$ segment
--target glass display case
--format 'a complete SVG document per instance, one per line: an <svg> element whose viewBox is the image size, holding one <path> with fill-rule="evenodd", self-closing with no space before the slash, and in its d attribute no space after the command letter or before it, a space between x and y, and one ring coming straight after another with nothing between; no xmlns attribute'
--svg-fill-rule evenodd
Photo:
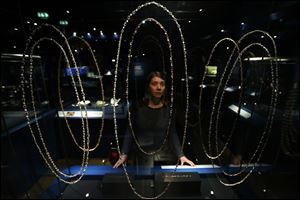
<svg viewBox="0 0 300 200"><path fill-rule="evenodd" d="M26 121L25 114L23 106L22 97L21 85L20 78L22 62L23 54L14 54L2 53L1 56L1 108L2 112L1 123L1 130L2 134L5 132L10 132L10 128L15 128L20 125ZM45 111L45 108L47 108L49 103L48 96L46 88L46 79L43 65L40 56L33 55L33 81L33 94L35 97L34 103L36 107L37 113L40 114ZM32 104L30 93L31 92L29 80L25 80L25 90L27 102L28 110L32 112ZM25 73L27 77L29 74L29 67L25 65ZM27 59L29 55L25 55ZM34 114L30 112L30 115Z"/></svg>
<svg viewBox="0 0 300 200"><path fill-rule="evenodd" d="M298 199L299 174L299 41L298 1L277 1L272 3L263 1L217 1L174 1L150 2L96 1L92 3L56 4L51 1L8 1L1 8L3 41L1 47L5 53L1 53L1 199L125 198L153 197L163 192L167 192L158 198L199 199L260 199L264 198L285 199ZM151 149L153 144L161 147L169 142L170 131L178 135L180 145L186 157L196 165L176 165L177 157L173 150L165 152L163 147L151 155L144 152L139 142L145 143L145 150ZM148 93L147 76L154 71L163 72L166 77L163 91L156 92L164 95L169 102ZM162 115L140 114L148 118L140 122L148 130L136 129L135 112L128 112L134 102L147 99L158 104L152 108L145 100L142 109L149 109ZM131 133L142 134L147 133L149 137L142 136L134 140L127 158L117 149L126 143L126 133L131 128ZM137 165L136 156L145 157L152 156L150 164ZM155 132L161 134L163 129L164 140L152 140ZM278 63L278 74L270 67L270 60ZM112 167L124 157L125 166ZM170 106L170 112L163 112L164 106ZM22 63L23 55L26 60L23 73ZM32 54L32 66L29 56L21 53ZM168 125L164 126L164 119L169 119ZM244 68L242 72L238 65L242 63ZM27 78L23 83L21 74ZM274 88L274 81L278 84L278 88ZM235 70L230 70L235 62ZM242 59L237 59L239 52ZM23 100L27 103L24 109Z"/></svg>

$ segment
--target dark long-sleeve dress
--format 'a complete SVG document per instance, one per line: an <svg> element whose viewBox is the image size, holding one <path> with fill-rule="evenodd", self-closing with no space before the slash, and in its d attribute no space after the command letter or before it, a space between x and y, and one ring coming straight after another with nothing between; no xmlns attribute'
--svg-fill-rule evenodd
<svg viewBox="0 0 300 200"><path fill-rule="evenodd" d="M164 106L160 108L156 109L151 108L147 106L144 102L140 102L131 106L131 114L133 130L138 142L143 149L147 152L155 151L160 148L167 133L167 129L169 121L170 110L170 106ZM140 151L137 147L132 135L131 131L128 127L125 135L121 151L121 153L125 154L129 154L132 144L134 147L134 151L136 164L139 165L153 166L155 161L164 163L164 161L168 162L173 161L184 155L183 154L176 130L174 118L175 114L173 110L173 115L171 124L167 140L164 145L163 149L153 156L149 156Z"/></svg>

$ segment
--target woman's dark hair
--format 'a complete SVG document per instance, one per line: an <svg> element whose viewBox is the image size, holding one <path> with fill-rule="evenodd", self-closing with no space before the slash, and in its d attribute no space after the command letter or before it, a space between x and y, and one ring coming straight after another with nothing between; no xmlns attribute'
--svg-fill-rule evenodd
<svg viewBox="0 0 300 200"><path fill-rule="evenodd" d="M145 94L143 99L144 103L148 104L151 97L151 93L149 89L149 86L151 82L152 78L157 77L158 77L164 80L167 85L165 75L163 73L156 71L154 72L152 72L148 75L145 87ZM161 103L162 101L163 105L168 105L167 91L167 87L165 87L164 93L161 98Z"/></svg>

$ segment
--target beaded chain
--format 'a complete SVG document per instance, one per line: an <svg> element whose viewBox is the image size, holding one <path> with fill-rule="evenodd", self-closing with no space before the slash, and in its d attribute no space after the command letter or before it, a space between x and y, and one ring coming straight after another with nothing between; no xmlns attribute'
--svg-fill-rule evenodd
<svg viewBox="0 0 300 200"><path fill-rule="evenodd" d="M59 170L52 159L44 141L39 125L36 112L34 100L33 86L32 81L32 76L33 62L32 57L33 51L36 45L40 42L44 40L48 40L53 42L60 47L61 50L63 51L67 61L69 64L66 54L61 45L51 38L42 38L35 42L32 47L29 55L30 61L30 70L29 81L31 92L31 96L34 115L37 128L46 156L45 156L40 147L37 141L31 126L29 115L26 103L25 83L28 81L25 78L25 67L26 63L25 56L28 52L29 47L34 35L39 31L40 31L42 27L49 27L60 34L64 39L66 43L74 64L81 87L82 96L85 101L85 97L80 78L78 69L74 58L67 40L63 34L55 27L51 25L45 24L33 30L31 35L26 42L26 45L22 61L21 72L20 78L21 84L22 97L23 107L27 121L28 126L32 135L34 142L38 149L40 154L51 171L58 179L68 184L72 184L76 183L81 180L87 167L88 163L88 157L89 151L83 151L83 157L80 171L72 175L66 174ZM85 135L83 118L82 117L83 136L83 140L84 150L86 145L89 150L89 132L87 127L87 137ZM68 178L73 178L79 175L81 175L74 180L69 181L62 178L60 175L62 175ZM77 99L79 99L78 93L76 92ZM52 165L52 167L47 159L48 158ZM87 114L86 106L84 107ZM75 91L77 91L75 86L74 84ZM85 141L85 137L87 138ZM82 115L82 109L81 112ZM87 116L86 119L87 122Z"/></svg>
<svg viewBox="0 0 300 200"><path fill-rule="evenodd" d="M129 81L129 68L131 60L131 56L132 47L135 36L141 25L147 22L147 21L154 22L163 30L167 40L169 48L170 54L171 75L172 79L171 86L171 100L169 118L168 124L165 136L163 141L161 145L157 150L150 152L145 151L141 146L138 141L133 129L132 125L131 114L130 109L127 109L128 111L128 119L129 127L130 129L135 142L137 145L140 151L147 155L153 155L161 151L166 142L168 138L171 123L173 108L173 96L174 90L173 85L173 76L174 78L173 71L173 65L172 48L167 32L163 26L156 20L152 18L147 18L138 24L138 25L134 31L130 44L127 69L126 84L126 93L127 107L129 108L129 93L128 89Z"/></svg>
<svg viewBox="0 0 300 200"><path fill-rule="evenodd" d="M211 114L210 122L210 126L208 134L208 146L210 152L211 150L211 145L210 140L211 136L212 116L214 112L215 104L217 97L218 92L222 82L224 76L226 71L234 52L234 50L233 50L228 60L223 73L220 79L220 83L217 89L216 94L214 98L214 103L212 107L213 107ZM221 153L216 153L219 155L214 156L210 155L207 151L204 144L204 140L202 136L202 131L199 131L202 138L201 141L204 152L208 158L212 159L216 159L220 157L225 150L233 133L233 131L231 131L231 133L228 138L223 148L220 152ZM217 42L212 50L207 63L209 63L205 66L209 65L210 62L212 58L212 56L215 51L215 50L219 44L220 44L224 41L229 41L234 43L236 48L238 52L240 51L235 41L230 38L224 38ZM199 116L201 112L200 108L201 106L201 99L202 95L203 87L200 88L199 109ZM201 85L204 85L204 82L206 74L207 73L205 69L202 79L202 81ZM241 73L242 71L242 65L240 61ZM243 83L243 79L241 74L241 83ZM241 60L240 55L238 56L239 60ZM216 136L215 138L217 138L217 133ZM233 71L233 67L232 70L230 71ZM228 77L227 81L229 79Z"/></svg>
<svg viewBox="0 0 300 200"><path fill-rule="evenodd" d="M246 34L236 43L231 39L226 38L219 41L229 40L235 44L235 48L234 48L225 68L220 80L214 99L210 120L208 139L209 152L211 152L211 146L210 141L212 126L212 121L215 110L216 100L217 102L217 96L227 69L227 67L236 47L239 53L239 46L238 46L245 37L255 33L262 33L268 36L271 40L273 45L274 51L275 63L275 67L273 67L272 59L270 61L271 75L272 81L271 85L272 89L271 97L271 101L270 103L271 107L264 130L255 151L249 161L246 165L246 167L237 173L231 174L224 171L222 172L228 176L235 176L239 175L246 170L254 158L258 153L259 148L262 148L255 163L259 162L259 161L263 153L269 138L275 112L276 105L277 101L278 91L278 76L277 51L276 47L275 42L271 36L267 32L259 30L255 30ZM222 155L230 140L233 132L233 128L225 144L223 149L218 154L218 147L217 138L219 123L218 125L219 120L220 110L225 89L223 89L221 95L219 105L217 111L216 123L215 130L215 134L216 149L217 155L215 156L209 155L206 150L204 143L202 141L202 147L207 157L211 159L213 166L214 166L213 160L218 158ZM238 54L238 58L240 60L241 74L241 86L242 86L243 82L243 75L242 77L243 69L241 63L241 55L252 46L258 46L265 50L270 58L271 56L269 51L266 47L259 43L252 43L246 47ZM234 183L226 183L216 174L220 182L221 183L226 186L234 186L240 184L246 180L253 171L256 164L254 164L252 168L241 180ZM225 88L236 64L238 60L236 59L225 83L224 88ZM204 87L200 87L199 104L199 117L201 113L201 105L202 91ZM241 96L243 88L241 87L241 94L240 92L239 102L238 117L240 112L241 106ZM216 47L220 43L218 42L214 47L210 55L207 66L209 65L212 55ZM202 86L204 83L204 79L206 75L206 71L205 70L202 80ZM235 117L234 126L235 127L236 118Z"/></svg>
<svg viewBox="0 0 300 200"><path fill-rule="evenodd" d="M186 89L187 99L186 103L185 122L184 128L183 141L181 147L181 152L183 149L186 137L187 122L188 110L189 95L188 84L187 68L186 51L185 44L181 29L176 18L174 16L169 10L160 4L155 2L149 2L139 6L128 16L126 21L125 21L121 30L118 46L116 64L115 66L114 83L113 97L115 100L116 96L116 87L118 72L118 68L120 51L123 33L131 17L138 11L144 7L151 5L154 5L158 7L163 9L165 11L171 16L177 27L179 31L183 47L184 59L185 72L186 82ZM128 174L127 169L124 163L122 163L123 168L128 182L131 188L136 195L141 198L148 199L156 199L160 197L164 194L165 194L169 187L171 183L172 182L169 182L163 191L159 194L153 197L147 197L142 195L138 193L132 184ZM117 126L116 113L116 109L117 108L113 107L114 127L118 153L121 154L118 136ZM178 159L174 172L176 172L178 166L179 160L180 159ZM129 106L128 103L127 101L127 106ZM127 86L128 88L128 83Z"/></svg>
<svg viewBox="0 0 300 200"><path fill-rule="evenodd" d="M69 131L75 144L82 150L86 151L88 150L80 146L76 140L74 135L69 124L66 116L65 115L65 114L62 102L60 84L60 61L59 63L58 74L57 78L58 82L58 95L61 109L63 113L66 124ZM71 36L68 40L73 39L78 39L84 44L85 44L88 49L88 50L92 56L99 76L100 86L102 97L102 101L104 101L104 92L102 80L101 76L100 69L97 62L94 54L89 44L83 39L79 37L75 36ZM105 109L103 109L102 121L100 130L99 131L99 136L96 144L95 147L89 149L89 151L93 151L99 146L102 136L104 124L104 113ZM75 82L72 75L71 76L72 80L72 84L75 85Z"/></svg>

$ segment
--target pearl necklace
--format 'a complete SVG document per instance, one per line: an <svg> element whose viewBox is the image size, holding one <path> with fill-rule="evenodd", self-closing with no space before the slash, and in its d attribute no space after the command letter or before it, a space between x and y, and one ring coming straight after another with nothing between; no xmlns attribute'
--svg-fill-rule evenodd
<svg viewBox="0 0 300 200"><path fill-rule="evenodd" d="M223 171L224 174L228 176L235 176L239 175L246 170L249 165L254 158L257 154L260 147L261 149L256 162L259 162L267 143L269 138L274 116L277 101L278 81L278 71L277 60L275 60L275 68L270 60L270 65L272 82L272 86L271 103L270 102L271 107L270 111L268 115L267 122L258 145L257 146L255 151L244 169L243 169L237 173L231 174ZM217 45L224 40L228 40L234 43L239 53L239 46L238 46L245 37L255 33L262 33L268 36L273 44L274 52L274 57L277 58L277 51L276 47L275 42L271 36L266 32L259 30L255 30L245 34L236 44L232 39L228 38L223 39L218 42L213 49L210 55L207 66L209 65L212 55ZM220 80L216 93L214 100L211 114L210 121L208 140L209 152L211 152L211 147L210 140L212 127L213 115L215 111L215 107L218 93L222 84L223 79L225 75L229 62L233 54L235 49L233 49L232 53L228 61ZM219 158L225 150L229 142L234 131L236 119L240 112L241 99L242 89L241 91L239 101L239 107L238 114L235 119L233 128L223 148L220 153L217 153L219 155L213 156L207 153L204 143L202 141L202 147L207 157L211 159L213 165L213 160ZM218 130L219 114L221 106L224 93L224 89L223 88L221 95L219 104L217 112L215 133L216 151L218 152L218 148L217 139ZM226 183L220 179L220 177L216 174L217 177L222 184L226 186L234 186L240 184L246 180L254 170L255 163L252 168L241 180L234 183ZM259 43L252 43L244 48L238 55L238 60L239 58L241 64L241 55L252 46L258 46L264 49L267 53L270 58L271 56L269 50L263 45ZM203 88L200 88L199 103L199 117L201 113L201 102L202 92ZM230 72L225 84L224 83L224 88L225 88L231 75L233 71L234 67L233 67ZM243 78L242 76L243 70L241 65L241 87L243 83ZM206 75L206 71L205 70L202 80L202 86L204 83L204 79ZM233 66L235 66L237 62L237 58L236 60Z"/></svg>
<svg viewBox="0 0 300 200"><path fill-rule="evenodd" d="M163 26L156 20L152 18L147 18L138 24L138 25L135 29L131 39L128 57L127 71L126 82L126 98L127 104L128 110L127 108L128 114L128 121L130 130L135 142L137 145L138 149L142 152L147 155L153 155L161 151L163 148L168 138L170 128L172 119L173 107L173 90L174 92L173 83L173 76L174 78L173 69L173 64L172 47L167 32ZM151 152L148 152L143 149L139 143L133 129L131 117L131 113L129 107L129 67L131 63L131 53L134 39L137 32L141 26L142 25L148 21L153 22L157 25L163 30L166 37L166 39L168 43L170 55L171 75L171 102L170 106L169 119L167 128L165 132L166 133L162 143L159 148Z"/></svg>
<svg viewBox="0 0 300 200"><path fill-rule="evenodd" d="M25 59L25 55L27 54L29 47L30 42L33 40L33 36L43 27L49 27L53 30L59 33L64 39L66 43L71 56L75 67L77 72L77 77L79 74L74 57L73 56L69 45L65 37L58 29L51 25L46 24L39 27L32 32L31 36L27 40L25 49L22 61L21 72L20 78L21 80L22 100L28 126L32 135L34 142L38 149L40 154L51 171L58 179L68 184L73 184L81 180L88 164L88 157L89 151L83 151L83 157L81 166L80 171L72 175L69 175L64 173L58 169L56 165L52 159L50 154L45 144L39 125L36 112L34 100L33 86L32 81L32 76L33 62L32 57L33 51L35 47L40 41L44 40L48 40L53 42L59 46L64 53L64 54L68 63L68 60L66 54L61 45L51 38L42 38L37 41L33 45L31 49L29 59L30 57L30 76L29 76L32 102L34 115L37 128L46 156L45 156L40 147L37 141L30 123L29 115L26 103L25 82L26 82L25 75L25 70L24 68L26 63ZM86 145L89 150L89 133L87 130L87 141L85 141L85 137L84 124L83 125L83 139L84 149ZM79 177L74 179L70 181L64 179L59 175L61 175L67 178L73 178L79 175ZM84 94L82 87L81 86L81 91L84 99L85 99ZM78 93L76 93L77 98L79 99ZM46 160L49 159L50 163ZM76 92L76 87L75 90ZM85 109L86 111L86 106Z"/></svg>
<svg viewBox="0 0 300 200"><path fill-rule="evenodd" d="M76 140L71 128L69 124L66 116L64 110L61 97L60 82L60 68L61 70L60 63L61 63L59 60L58 74L57 78L58 82L58 94L60 106L63 113L66 124L70 134L74 142L81 150L86 151L93 151L99 146L102 136L104 124L104 108L103 111L101 127L99 131L99 134L97 142L94 148L86 149L80 146ZM102 80L99 66L98 65L97 61L93 52L89 44L83 39L79 37L75 36L71 36L68 40L73 39L77 39L83 43L87 47L90 54L92 55L99 77L100 84L102 97L102 101L104 101L104 92ZM77 90L74 79L71 72L71 74L72 83ZM68 66L71 71L71 69L69 63L68 62ZM78 99L76 100L79 100L78 102L81 100Z"/></svg>
<svg viewBox="0 0 300 200"><path fill-rule="evenodd" d="M121 30L118 46L117 56L115 68L114 83L113 97L115 100L116 96L116 87L118 71L118 67L120 51L123 33L130 19L136 12L144 7L151 5L154 5L160 8L161 8L168 13L176 24L179 31L182 42L183 47L184 59L185 72L186 80L186 89L187 99L186 104L185 123L184 128L183 141L181 146L181 150L182 152L183 148L185 142L187 125L188 105L189 95L188 84L187 67L186 52L184 40L180 26L177 20L171 12L166 8L160 4L155 2L149 2L139 6L128 16L126 21L125 21ZM163 191L159 194L153 197L146 197L138 193L132 184L127 171L125 164L123 163L122 165L128 182L131 188L136 195L141 198L150 199L156 199L162 196L168 189L171 183L172 182L169 182ZM115 107L113 107L114 127L117 146L117 147L119 154L121 154L120 149L118 136L117 125L116 115L116 111ZM174 172L176 171L179 161L178 159ZM127 107L129 108L128 101L127 103ZM172 98L171 101L173 101Z"/></svg>

